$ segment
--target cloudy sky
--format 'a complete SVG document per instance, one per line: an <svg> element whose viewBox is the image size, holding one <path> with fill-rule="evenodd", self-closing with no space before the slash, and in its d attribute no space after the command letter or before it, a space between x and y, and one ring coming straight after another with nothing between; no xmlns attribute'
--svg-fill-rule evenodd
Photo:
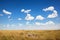
<svg viewBox="0 0 60 40"><path fill-rule="evenodd" d="M0 0L0 30L59 30L60 29L59 25L60 27L60 5L59 7L60 1L58 0L44 0L46 1L42 0Z"/></svg>

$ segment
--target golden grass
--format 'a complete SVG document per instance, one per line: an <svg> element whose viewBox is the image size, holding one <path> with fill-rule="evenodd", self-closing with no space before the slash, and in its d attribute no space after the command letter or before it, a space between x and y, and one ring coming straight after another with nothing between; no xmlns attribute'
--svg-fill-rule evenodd
<svg viewBox="0 0 60 40"><path fill-rule="evenodd" d="M60 40L60 30L0 30L0 40Z"/></svg>

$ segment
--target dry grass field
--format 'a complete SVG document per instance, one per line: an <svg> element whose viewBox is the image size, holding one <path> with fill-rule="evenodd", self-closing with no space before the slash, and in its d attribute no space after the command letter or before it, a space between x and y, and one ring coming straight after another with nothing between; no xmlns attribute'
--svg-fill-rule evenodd
<svg viewBox="0 0 60 40"><path fill-rule="evenodd" d="M46 30L0 30L0 40L60 40L60 30L48 30L50 31Z"/></svg>

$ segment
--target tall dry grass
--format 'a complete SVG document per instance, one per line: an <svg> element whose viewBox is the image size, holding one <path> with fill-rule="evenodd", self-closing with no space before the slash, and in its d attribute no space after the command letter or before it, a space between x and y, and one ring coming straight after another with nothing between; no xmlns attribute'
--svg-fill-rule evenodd
<svg viewBox="0 0 60 40"><path fill-rule="evenodd" d="M50 31L46 30L45 31L43 30L0 30L0 40L60 40L60 30L48 30Z"/></svg>

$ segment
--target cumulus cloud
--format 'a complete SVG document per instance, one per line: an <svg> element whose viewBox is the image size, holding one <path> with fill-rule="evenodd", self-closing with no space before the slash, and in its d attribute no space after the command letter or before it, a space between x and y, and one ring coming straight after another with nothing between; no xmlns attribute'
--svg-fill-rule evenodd
<svg viewBox="0 0 60 40"><path fill-rule="evenodd" d="M22 18L18 18L18 20L22 20Z"/></svg>
<svg viewBox="0 0 60 40"><path fill-rule="evenodd" d="M22 9L21 8L21 12L28 14L27 15L25 18L25 20L33 20L34 18L35 17L31 16L31 14L29 14L31 10L32 9L26 9L28 10Z"/></svg>
<svg viewBox="0 0 60 40"><path fill-rule="evenodd" d="M35 22L36 25L54 25L56 24L52 21L49 21L45 23Z"/></svg>
<svg viewBox="0 0 60 40"><path fill-rule="evenodd" d="M3 14L0 14L0 16L3 16Z"/></svg>
<svg viewBox="0 0 60 40"><path fill-rule="evenodd" d="M25 10L26 9L21 9L21 12L24 12Z"/></svg>
<svg viewBox="0 0 60 40"><path fill-rule="evenodd" d="M9 20L10 22L11 16L12 13L4 9L3 10L2 9L3 13L7 15L9 17L7 17Z"/></svg>
<svg viewBox="0 0 60 40"><path fill-rule="evenodd" d="M29 14L27 14L27 17L26 15L25 20L33 20L35 18Z"/></svg>
<svg viewBox="0 0 60 40"><path fill-rule="evenodd" d="M48 25L52 25L50 24L54 25L55 23L53 21L49 21L44 24Z"/></svg>
<svg viewBox="0 0 60 40"><path fill-rule="evenodd" d="M28 13L26 14L30 13L31 9L27 10L23 9L21 9L21 12Z"/></svg>
<svg viewBox="0 0 60 40"><path fill-rule="evenodd" d="M37 17L36 15L36 20L44 20L45 18L43 16L39 15Z"/></svg>
<svg viewBox="0 0 60 40"><path fill-rule="evenodd" d="M3 8L3 13L8 14L6 15L11 15L12 13L4 9Z"/></svg>
<svg viewBox="0 0 60 40"><path fill-rule="evenodd" d="M58 14L56 10L55 10L53 6L51 6L42 10L45 11L52 11L53 13L48 15L47 19L48 18L54 18L58 16Z"/></svg>
<svg viewBox="0 0 60 40"><path fill-rule="evenodd" d="M54 7L52 6L49 7L42 10L45 11L53 11L54 9Z"/></svg>
<svg viewBox="0 0 60 40"><path fill-rule="evenodd" d="M47 18L54 18L58 16L58 15L56 10L54 10L52 14L49 14Z"/></svg>
<svg viewBox="0 0 60 40"><path fill-rule="evenodd" d="M40 22L35 22L36 25L40 25Z"/></svg>

